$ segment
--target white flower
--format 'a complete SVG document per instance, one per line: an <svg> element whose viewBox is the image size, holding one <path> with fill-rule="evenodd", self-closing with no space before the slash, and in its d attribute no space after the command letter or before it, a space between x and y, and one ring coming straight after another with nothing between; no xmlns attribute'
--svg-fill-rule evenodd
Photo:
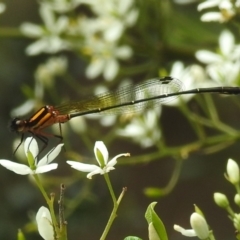
<svg viewBox="0 0 240 240"><path fill-rule="evenodd" d="M132 138L132 140L138 143L143 147L148 147L152 146L161 139L161 132L158 125L159 119L161 112L161 105L158 105L156 109L150 109L146 111L145 112L145 113L138 117L134 117L129 124L124 127L126 128L120 129L116 132L119 136L130 137Z"/></svg>
<svg viewBox="0 0 240 240"><path fill-rule="evenodd" d="M196 52L196 58L203 63L207 64L206 70L209 75L211 79L219 83L233 84L237 82L239 77L240 61L240 44L235 44L235 40L233 35L229 30L225 30L220 34L219 41L219 53L215 53L210 51L204 50L200 50Z"/></svg>
<svg viewBox="0 0 240 240"><path fill-rule="evenodd" d="M126 28L130 27L136 22L138 15L138 10L133 8L134 2L133 0L124 0L120 1L116 0L108 1L96 0L90 5L92 10L97 17L91 19L84 17L79 18L77 23L78 27L71 32L80 34L84 36L83 42L81 46L82 52L88 56L90 56L90 63L86 70L86 76L91 79L95 78L101 74L108 81L114 80L119 70L119 64L118 60L126 60L132 56L132 49L126 45L119 46L118 41L122 36Z"/></svg>
<svg viewBox="0 0 240 240"><path fill-rule="evenodd" d="M122 156L129 156L129 153L119 154L109 161L108 158L109 158L108 151L106 147L102 141L98 141L95 143L94 150L95 156L99 166L91 164L87 164L81 163L74 161L67 161L68 164L72 166L71 167L77 170L84 172L89 172L89 174L87 174L87 178L91 179L93 175L98 174L104 174L110 171L115 169L114 166L115 166L117 162L117 158L121 157Z"/></svg>
<svg viewBox="0 0 240 240"><path fill-rule="evenodd" d="M183 235L188 237L192 237L196 236L200 239L207 239L209 236L209 231L207 223L205 219L199 214L195 212L195 213L192 214L190 218L190 223L193 229L185 229L181 227L178 225L174 225L174 229L179 232Z"/></svg>
<svg viewBox="0 0 240 240"><path fill-rule="evenodd" d="M57 156L60 152L63 145L62 143L58 145L47 153L41 160L37 161L37 158L39 151L37 143L35 139L31 137L29 137L25 140L24 145L24 149L26 157L27 156L30 163L29 166L10 161L10 160L1 159L0 161L0 165L18 174L22 175L33 174L37 174L47 172L56 169L58 165L57 163L51 163ZM31 153L32 157L29 157L29 152Z"/></svg>
<svg viewBox="0 0 240 240"><path fill-rule="evenodd" d="M44 240L54 240L54 233L52 221L51 216L49 211L47 207L42 206L38 211L36 216L36 220L39 233Z"/></svg>
<svg viewBox="0 0 240 240"><path fill-rule="evenodd" d="M40 38L38 40L27 47L26 51L28 55L36 55L42 52L47 53L55 53L62 50L70 48L70 44L65 40L61 39L60 35L66 31L68 26L68 18L64 16L60 16L57 20L53 12L47 4L42 3L40 6L40 15L44 22L44 26L40 26L35 24L29 23L23 23L19 29L27 36L34 38Z"/></svg>
<svg viewBox="0 0 240 240"><path fill-rule="evenodd" d="M238 184L239 182L239 178L240 178L239 174L240 174L239 170L239 166L238 165L234 160L230 159L229 159L227 163L227 176L226 176L229 181L233 184Z"/></svg>
<svg viewBox="0 0 240 240"><path fill-rule="evenodd" d="M117 46L116 43L112 42L108 42L101 39L92 39L92 41L89 41L85 48L87 48L91 53L92 57L89 65L86 70L86 76L91 79L95 78L101 74L103 74L103 76L107 81L111 81L112 80L116 77L119 70L119 64L118 59L124 60L129 58L132 54L132 50L129 46L123 45L125 46Z"/></svg>
<svg viewBox="0 0 240 240"><path fill-rule="evenodd" d="M183 89L180 90L195 88L202 87L208 87L211 83L206 77L206 75L204 69L199 65L194 64L189 66L185 68L182 62L178 61L173 64L171 71L169 75L178 79L183 83ZM179 97L177 97L165 103L169 106L175 106L179 105L182 101L188 101L195 95L193 94L190 94Z"/></svg>
<svg viewBox="0 0 240 240"><path fill-rule="evenodd" d="M199 4L198 7L198 11L202 11L204 9L216 7L218 7L219 11L220 12L213 11L215 12L209 12L202 15L201 20L204 21L212 21L225 22L230 20L236 13L237 2L235 5L229 0L206 0L206 1Z"/></svg>

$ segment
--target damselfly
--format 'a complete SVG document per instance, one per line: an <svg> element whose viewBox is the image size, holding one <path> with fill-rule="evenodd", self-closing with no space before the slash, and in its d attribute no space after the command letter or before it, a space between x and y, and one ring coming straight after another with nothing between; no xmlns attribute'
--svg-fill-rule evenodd
<svg viewBox="0 0 240 240"><path fill-rule="evenodd" d="M107 92L84 100L72 102L68 102L56 107L47 105L38 110L35 114L28 119L24 120L15 117L11 122L10 127L11 130L22 134L21 141L15 151L16 152L22 142L24 137L24 133L28 132L40 139L46 146L48 142L48 137L54 136L62 140L61 128L61 124L67 122L75 117L96 113L109 114L116 114L141 111L142 110L150 107L157 106L162 103L170 101L180 95L191 94L205 93L234 94L240 94L240 87L224 87L202 88L187 90L183 90L183 83L178 79L170 77L165 77L161 78L157 78L132 86L132 85L121 88L114 92ZM58 123L60 127L60 135L55 135L44 132L43 129Z"/></svg>

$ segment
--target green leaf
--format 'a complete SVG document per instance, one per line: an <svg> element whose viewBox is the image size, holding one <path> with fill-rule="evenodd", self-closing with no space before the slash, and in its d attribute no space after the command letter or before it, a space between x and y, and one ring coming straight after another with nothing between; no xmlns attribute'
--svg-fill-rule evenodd
<svg viewBox="0 0 240 240"><path fill-rule="evenodd" d="M154 208L157 203L158 202L154 202L149 205L145 214L145 217L148 223L148 224L152 223L158 235L161 240L168 240L168 239L165 227L161 220L158 216L154 210Z"/></svg>
<svg viewBox="0 0 240 240"><path fill-rule="evenodd" d="M123 239L125 240L143 240L141 238L133 236L129 236L125 238Z"/></svg>

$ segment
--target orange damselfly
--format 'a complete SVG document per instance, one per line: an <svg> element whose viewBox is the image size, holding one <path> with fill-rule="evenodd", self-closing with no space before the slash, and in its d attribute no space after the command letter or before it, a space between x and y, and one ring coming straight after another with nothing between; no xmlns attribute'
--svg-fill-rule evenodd
<svg viewBox="0 0 240 240"><path fill-rule="evenodd" d="M116 91L103 93L84 100L64 103L56 107L48 105L45 106L40 109L28 119L15 118L11 121L10 128L11 130L22 134L21 141L15 151L16 152L22 142L24 137L24 133L28 132L37 137L47 145L48 141L48 137L54 136L62 140L61 125L75 117L96 113L118 114L123 113L140 111L153 106L157 106L162 103L167 102L180 95L190 94L207 93L234 94L240 94L240 87L223 87L203 88L199 88L183 91L183 83L178 79L170 77L164 77L162 78L155 78L139 84L126 86ZM44 132L43 129L58 123L60 127L60 135L55 135Z"/></svg>

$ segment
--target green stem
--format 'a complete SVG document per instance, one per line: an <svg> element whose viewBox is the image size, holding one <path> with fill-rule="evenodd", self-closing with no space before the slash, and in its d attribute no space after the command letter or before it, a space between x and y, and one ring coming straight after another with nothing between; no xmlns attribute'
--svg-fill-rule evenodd
<svg viewBox="0 0 240 240"><path fill-rule="evenodd" d="M236 185L235 183L235 187L238 194L240 194L240 187L238 182Z"/></svg>
<svg viewBox="0 0 240 240"><path fill-rule="evenodd" d="M100 240L105 240L108 233L111 227L113 222L117 215L118 214L116 214L121 201L123 197L125 192L126 192L126 188L123 188L123 189L117 201L116 198L112 188L108 174L106 174L108 173L104 174L105 179L107 183L110 193L112 197L113 201L114 204L113 209L106 226L102 235L100 238Z"/></svg>
<svg viewBox="0 0 240 240"><path fill-rule="evenodd" d="M111 183L111 181L110 181L108 173L104 174L104 177L107 184L108 188L110 192L110 194L112 198L114 206L117 204L116 196L115 196Z"/></svg>
<svg viewBox="0 0 240 240"><path fill-rule="evenodd" d="M225 208L227 209L226 210L233 219L235 217L235 213L234 212L230 206L229 206Z"/></svg>
<svg viewBox="0 0 240 240"><path fill-rule="evenodd" d="M52 220L52 221L54 228L55 231L58 237L60 234L60 233L57 221L55 214L53 205L54 201L54 197L52 194L51 198L49 198L40 181L38 175L35 174L33 175L37 185L44 197L48 205Z"/></svg>
<svg viewBox="0 0 240 240"><path fill-rule="evenodd" d="M50 201L50 199L44 189L39 179L38 175L34 174L33 176L35 180L37 185L45 199L47 203L48 205Z"/></svg>
<svg viewBox="0 0 240 240"><path fill-rule="evenodd" d="M121 164L129 164L144 163L148 163L152 161L159 160L159 158L162 158L168 156L179 156L185 158L187 158L190 153L195 152L199 150L204 150L205 147L218 145L218 144L223 142L226 144L225 145L229 143L233 143L240 138L240 135L238 134L234 136L227 134L220 134L216 136L208 137L203 140L198 140L194 142L192 142L188 144L182 145L175 147L167 147L163 149L161 149L161 151L152 152L144 155L132 157L130 162L129 159L125 160L124 158L118 163Z"/></svg>

